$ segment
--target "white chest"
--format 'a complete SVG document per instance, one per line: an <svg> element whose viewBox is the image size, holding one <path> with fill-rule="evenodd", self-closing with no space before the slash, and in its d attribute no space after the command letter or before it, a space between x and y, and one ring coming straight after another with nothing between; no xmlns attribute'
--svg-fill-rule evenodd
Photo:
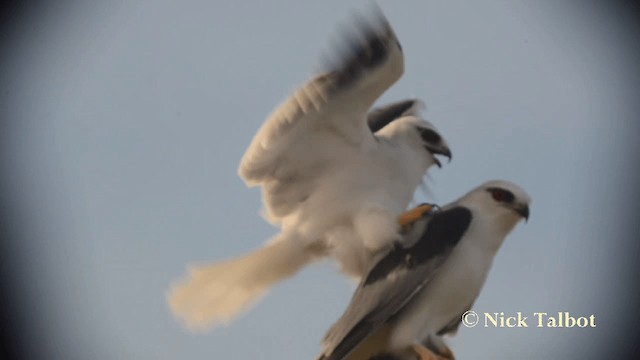
<svg viewBox="0 0 640 360"><path fill-rule="evenodd" d="M459 316L470 307L480 292L490 268L493 258L493 253L489 253L473 243L460 243L428 284L405 308L396 323L391 340L392 345L399 349L427 336L438 332L452 321L455 317Z"/></svg>

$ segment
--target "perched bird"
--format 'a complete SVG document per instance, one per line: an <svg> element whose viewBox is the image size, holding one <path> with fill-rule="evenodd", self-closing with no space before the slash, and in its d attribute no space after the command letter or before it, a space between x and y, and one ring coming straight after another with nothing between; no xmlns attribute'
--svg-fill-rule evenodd
<svg viewBox="0 0 640 360"><path fill-rule="evenodd" d="M325 336L322 353L318 359L325 360L414 359L416 354L421 359L453 359L453 355L442 339L442 335L455 333L461 321L461 315L471 308L485 281L494 257L505 238L521 219L528 219L530 198L519 186L505 181L490 181L471 191L456 201L412 224L405 234L404 239L378 261L362 279L346 311Z"/></svg>
<svg viewBox="0 0 640 360"><path fill-rule="evenodd" d="M174 314L182 318L189 327L196 329L227 322L236 314L256 301L274 284L292 275L314 260L330 257L335 259L344 273L357 279L366 271L375 255L387 248L399 237L398 217L407 207L417 186L421 184L428 168L435 164L440 165L437 154L452 158L446 142L433 125L419 117L421 102L417 100L405 100L371 111L372 104L403 74L403 56L400 45L388 22L380 12L371 18L360 20L333 61L332 70L314 78L298 89L270 115L249 146L241 161L239 174L249 187L261 186L266 219L281 228L281 232L263 247L246 255L216 264L192 268L186 280L173 286L168 293L168 301Z"/></svg>

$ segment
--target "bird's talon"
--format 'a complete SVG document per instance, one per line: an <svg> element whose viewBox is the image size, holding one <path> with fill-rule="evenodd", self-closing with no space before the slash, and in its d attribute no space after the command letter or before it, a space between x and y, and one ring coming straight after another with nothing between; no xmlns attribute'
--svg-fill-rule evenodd
<svg viewBox="0 0 640 360"><path fill-rule="evenodd" d="M413 347L413 351L417 354L419 359L422 360L441 360L442 358L432 352L432 351L420 344L414 344Z"/></svg>
<svg viewBox="0 0 640 360"><path fill-rule="evenodd" d="M446 347L439 352L439 359L448 360L455 360L455 357L452 351L447 347Z"/></svg>
<svg viewBox="0 0 640 360"><path fill-rule="evenodd" d="M416 207L401 214L398 220L400 225L403 227L405 227L424 217L426 215L432 212L432 211L439 210L439 208L437 205L424 203Z"/></svg>

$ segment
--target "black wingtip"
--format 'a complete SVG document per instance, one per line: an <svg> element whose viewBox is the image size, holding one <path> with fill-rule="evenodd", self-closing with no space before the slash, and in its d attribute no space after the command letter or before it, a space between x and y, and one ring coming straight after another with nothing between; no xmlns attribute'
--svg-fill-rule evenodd
<svg viewBox="0 0 640 360"><path fill-rule="evenodd" d="M389 23L379 7L374 5L370 14L355 12L351 15L352 20L348 28L343 27L340 43L336 47L336 55L325 57L325 67L327 71L337 75L337 86L342 87L352 83L359 78L364 71L377 67L387 59L392 48L391 41L393 34Z"/></svg>

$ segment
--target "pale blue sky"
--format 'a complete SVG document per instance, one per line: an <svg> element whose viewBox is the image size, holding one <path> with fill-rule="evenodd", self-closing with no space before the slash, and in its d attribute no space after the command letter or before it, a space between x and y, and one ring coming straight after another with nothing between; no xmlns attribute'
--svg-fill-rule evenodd
<svg viewBox="0 0 640 360"><path fill-rule="evenodd" d="M256 248L277 231L260 218L259 190L248 190L235 173L242 153L267 115L288 93L312 74L353 10L366 9L367 1L278 2L164 1L104 1L98 4L64 2L36 8L30 20L12 26L0 78L10 124L2 145L12 166L9 179L23 218L25 240L16 244L16 274L28 291L21 320L31 325L33 353L47 359L313 359L324 332L345 308L354 285L340 277L330 263L313 266L274 289L258 306L230 326L200 336L188 333L171 317L163 297L168 283L183 273L187 262L220 260ZM449 202L485 180L500 178L519 183L533 198L531 220L518 226L502 247L475 309L492 312L569 311L578 315L596 314L597 329L462 329L451 342L459 359L586 358L621 334L629 294L623 292L624 234L616 230L626 215L623 202L631 188L631 138L637 118L637 84L632 81L638 62L628 29L610 9L602 9L585 2L497 1L380 1L404 48L406 74L382 99L387 102L414 95L426 100L427 116L448 140L455 158L442 169L431 172L432 198L418 192L418 201Z"/></svg>

